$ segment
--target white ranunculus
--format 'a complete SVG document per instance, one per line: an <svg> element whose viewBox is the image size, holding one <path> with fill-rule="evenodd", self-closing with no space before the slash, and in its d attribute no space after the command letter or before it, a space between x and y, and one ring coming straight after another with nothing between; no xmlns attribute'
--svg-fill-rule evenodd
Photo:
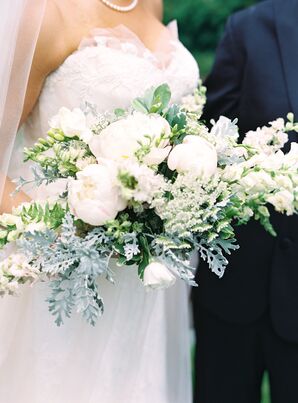
<svg viewBox="0 0 298 403"><path fill-rule="evenodd" d="M205 139L194 135L187 135L182 144L175 146L169 155L168 160L168 165L171 170L176 170L180 173L193 173L203 177L206 179L215 174L217 167L217 155L215 147Z"/></svg>
<svg viewBox="0 0 298 403"><path fill-rule="evenodd" d="M276 193L268 198L268 202L272 204L277 212L286 212L287 215L292 215L294 212L294 197L293 193L288 191L289 190L283 190Z"/></svg>
<svg viewBox="0 0 298 403"><path fill-rule="evenodd" d="M56 115L50 120L49 124L52 129L61 129L65 136L71 138L76 136L80 137L83 141L88 142L92 136L92 132L87 125L86 117L82 110L78 108L74 108L73 110L67 109L69 108L62 107L59 111L57 115Z"/></svg>
<svg viewBox="0 0 298 403"><path fill-rule="evenodd" d="M120 189L117 180L117 169L112 161L101 161L100 165L94 164L88 166L81 171L77 173L77 179L70 180L69 187L69 194L68 198L70 209L75 215L86 223L96 226L99 225L104 225L107 221L115 218L119 212L126 208L126 203L120 194Z"/></svg>
<svg viewBox="0 0 298 403"><path fill-rule="evenodd" d="M157 148L162 149L168 146L171 129L169 123L159 115L155 114L146 115L135 111L135 113L113 123L101 131L99 135L92 137L89 143L90 149L97 159L104 158L114 160L118 160L130 158L134 158L136 152L140 147L140 142L144 145L148 145L150 141L148 137L152 140L151 144L153 149ZM159 163L163 161L167 156L166 152L158 154L155 151L155 155L151 156L152 160L148 157L149 164L153 161ZM163 133L166 139L160 140Z"/></svg>
<svg viewBox="0 0 298 403"><path fill-rule="evenodd" d="M145 268L144 275L144 286L148 289L162 289L170 287L175 284L176 278L167 267L162 264L158 262L152 262Z"/></svg>

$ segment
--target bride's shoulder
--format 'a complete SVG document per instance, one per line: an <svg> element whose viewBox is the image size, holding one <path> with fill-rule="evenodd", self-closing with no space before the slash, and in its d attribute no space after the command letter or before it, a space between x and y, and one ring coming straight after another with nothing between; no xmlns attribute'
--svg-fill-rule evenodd
<svg viewBox="0 0 298 403"><path fill-rule="evenodd" d="M57 68L61 64L71 51L71 45L67 39L67 33L65 27L65 23L63 15L60 9L55 2L50 0L47 4L39 35L33 62L36 67L43 73L48 74Z"/></svg>
<svg viewBox="0 0 298 403"><path fill-rule="evenodd" d="M71 42L67 38L67 34L64 21L63 16L59 8L53 0L48 0L46 4L46 8L37 41L27 88L21 123L25 121L32 110L37 100L45 80L48 75L60 66L67 57L73 51Z"/></svg>

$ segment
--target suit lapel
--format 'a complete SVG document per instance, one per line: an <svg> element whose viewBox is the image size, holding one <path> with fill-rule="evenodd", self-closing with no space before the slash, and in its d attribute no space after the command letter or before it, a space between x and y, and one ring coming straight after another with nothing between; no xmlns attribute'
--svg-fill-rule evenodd
<svg viewBox="0 0 298 403"><path fill-rule="evenodd" d="M292 111L295 115L296 121L298 118L298 0L273 0L276 27L279 45L281 53L285 79L286 81L289 98L292 109Z"/></svg>

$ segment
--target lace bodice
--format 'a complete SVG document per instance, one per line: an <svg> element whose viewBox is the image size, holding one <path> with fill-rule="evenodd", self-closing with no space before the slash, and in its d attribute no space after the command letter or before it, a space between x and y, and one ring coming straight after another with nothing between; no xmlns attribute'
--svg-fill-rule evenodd
<svg viewBox="0 0 298 403"><path fill-rule="evenodd" d="M30 120L30 136L39 137L45 134L48 129L48 121L50 117L57 113L58 109L63 106L70 108L83 106L86 102L96 106L98 113L118 107L127 107L133 98L143 95L144 91L150 87L166 82L170 85L174 101L178 101L184 95L190 92L197 86L199 75L197 63L189 52L178 39L176 25L174 21L168 27L169 36L161 41L155 52L150 51L134 33L122 25L112 29L95 29L90 38L83 39L79 49L69 56L60 67L47 78L38 103Z"/></svg>

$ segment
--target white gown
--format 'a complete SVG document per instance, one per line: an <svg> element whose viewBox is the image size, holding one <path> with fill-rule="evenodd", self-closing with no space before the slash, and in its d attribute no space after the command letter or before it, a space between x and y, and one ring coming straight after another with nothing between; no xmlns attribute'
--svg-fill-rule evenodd
<svg viewBox="0 0 298 403"><path fill-rule="evenodd" d="M116 269L116 286L102 280L100 289L105 303L105 313L94 328L88 325L76 314L59 329L54 323L53 317L49 314L45 300L50 293L45 284L23 289L20 298L6 297L0 301L0 403L191 403L190 347L188 317L188 294L186 285L179 280L173 288L163 291L146 293L139 281L134 267L127 269ZM132 98L142 95L145 89L166 82L170 84L175 102L197 86L199 76L196 62L173 33L167 43L158 53L150 52L132 32L122 26L111 30L103 29L95 30L91 38L84 40L78 50L67 58L61 66L48 77L26 132L19 140L10 174L14 176L25 175L27 168L20 161L18 153L24 145L30 145L36 138L46 134L48 120L62 105L71 108L81 105L83 100L96 105L99 111L111 110L116 107L128 107ZM38 198L45 195L44 191L39 191Z"/></svg>

